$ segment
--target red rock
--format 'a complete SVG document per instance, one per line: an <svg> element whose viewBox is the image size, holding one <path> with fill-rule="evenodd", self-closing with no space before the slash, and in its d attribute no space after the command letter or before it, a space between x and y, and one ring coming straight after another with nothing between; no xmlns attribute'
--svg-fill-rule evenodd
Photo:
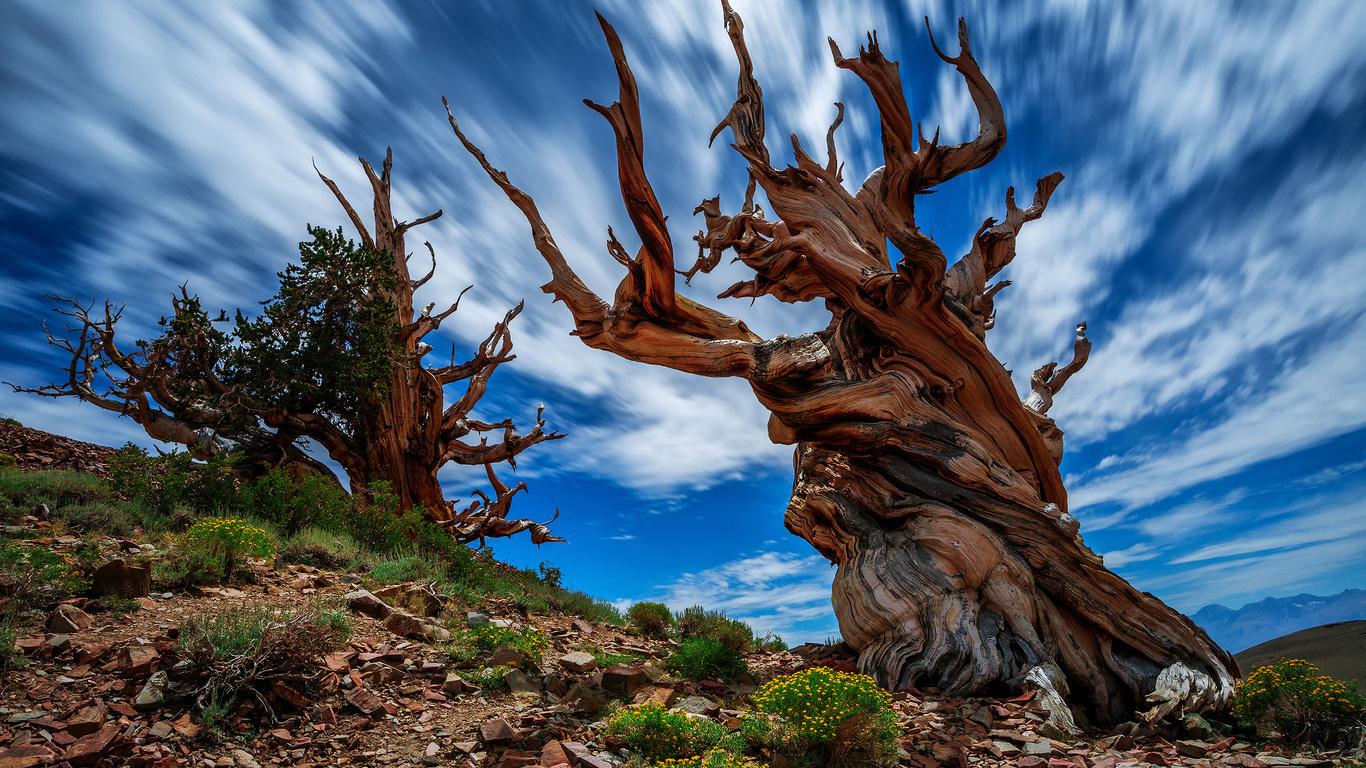
<svg viewBox="0 0 1366 768"><path fill-rule="evenodd" d="M1229 749L1237 740L1233 737L1229 737L1217 742L1216 742L1209 747L1209 752L1224 751Z"/></svg>
<svg viewBox="0 0 1366 768"><path fill-rule="evenodd" d="M22 638L16 641L15 645L17 649L27 656L30 656L35 654L45 647L45 638L41 637L34 637L32 638Z"/></svg>
<svg viewBox="0 0 1366 768"><path fill-rule="evenodd" d="M1142 754L1141 761L1155 765L1164 766L1169 766L1171 763L1167 755L1161 752L1146 752Z"/></svg>
<svg viewBox="0 0 1366 768"><path fill-rule="evenodd" d="M350 670L350 665L346 657L348 654L338 653L334 653L326 656L324 660L326 665L329 670L338 675L346 675Z"/></svg>
<svg viewBox="0 0 1366 768"><path fill-rule="evenodd" d="M1027 755L1015 761L1015 765L1019 768L1043 768L1048 765L1048 761L1041 757L1034 755Z"/></svg>
<svg viewBox="0 0 1366 768"><path fill-rule="evenodd" d="M396 610L367 590L361 589L347 594L345 598L350 610L368 615L374 618L383 620Z"/></svg>
<svg viewBox="0 0 1366 768"><path fill-rule="evenodd" d="M559 741L555 740L551 740L545 744L542 748L540 756L540 763L544 766L554 766L562 763L569 764L569 759L568 754L561 746Z"/></svg>
<svg viewBox="0 0 1366 768"><path fill-rule="evenodd" d="M267 736L280 743L289 743L293 741L294 737L287 729L279 728L267 732Z"/></svg>
<svg viewBox="0 0 1366 768"><path fill-rule="evenodd" d="M591 654L581 651L577 651L561 656L558 660L560 666L573 672L580 673L585 673L593 671L597 666L596 660Z"/></svg>
<svg viewBox="0 0 1366 768"><path fill-rule="evenodd" d="M36 745L21 745L0 752L0 768L29 768L52 762L54 755L46 748Z"/></svg>
<svg viewBox="0 0 1366 768"><path fill-rule="evenodd" d="M584 634L593 634L594 632L593 628L586 622L581 619L575 619L572 623L573 629Z"/></svg>
<svg viewBox="0 0 1366 768"><path fill-rule="evenodd" d="M1085 768L1085 766L1074 761L1057 758L1051 758L1048 763L1049 768Z"/></svg>
<svg viewBox="0 0 1366 768"><path fill-rule="evenodd" d="M509 744L513 741L515 734L511 726L506 720L500 718L485 723L479 727L479 740L486 745L504 745Z"/></svg>
<svg viewBox="0 0 1366 768"><path fill-rule="evenodd" d="M65 760L73 765L93 764L98 761L110 748L114 740L120 734L120 727L116 724L110 724L78 740L66 749Z"/></svg>
<svg viewBox="0 0 1366 768"><path fill-rule="evenodd" d="M103 727L108 717L109 708L101 702L97 704L80 709L67 721L67 732L74 736L79 738L96 731Z"/></svg>
<svg viewBox="0 0 1366 768"><path fill-rule="evenodd" d="M590 755L583 755L578 757L577 768L613 768L612 764L601 758Z"/></svg>
<svg viewBox="0 0 1366 768"><path fill-rule="evenodd" d="M81 645L77 652L76 661L79 664L88 664L98 661L110 652L110 645L106 643L96 642L89 642Z"/></svg>
<svg viewBox="0 0 1366 768"><path fill-rule="evenodd" d="M385 710L385 704L377 697L360 686L344 694L345 700L364 714L368 716L372 716Z"/></svg>
<svg viewBox="0 0 1366 768"><path fill-rule="evenodd" d="M92 576L92 591L99 595L109 595L128 599L146 597L150 593L151 570L149 566L130 566L120 559L115 559L99 567Z"/></svg>
<svg viewBox="0 0 1366 768"><path fill-rule="evenodd" d="M67 604L58 606L48 617L47 626L49 631L58 634L69 634L87 630L93 623L93 618L75 606Z"/></svg>
<svg viewBox="0 0 1366 768"><path fill-rule="evenodd" d="M152 674L160 655L152 648L145 646L126 646L119 650L116 659L116 666L121 677L137 677Z"/></svg>
<svg viewBox="0 0 1366 768"><path fill-rule="evenodd" d="M602 688L622 696L629 696L646 683L647 677L644 671L639 667L624 663L617 663L603 671Z"/></svg>
<svg viewBox="0 0 1366 768"><path fill-rule="evenodd" d="M1178 754L1189 757L1198 758L1204 758L1209 751L1209 745L1202 742L1182 740L1176 742L1176 750Z"/></svg>
<svg viewBox="0 0 1366 768"><path fill-rule="evenodd" d="M272 685L272 690L277 696L295 707L300 708L306 707L309 703L308 699L295 689L282 681L277 680Z"/></svg>
<svg viewBox="0 0 1366 768"><path fill-rule="evenodd" d="M109 709L125 717L132 718L139 718L139 714L129 703L122 701L108 703Z"/></svg>

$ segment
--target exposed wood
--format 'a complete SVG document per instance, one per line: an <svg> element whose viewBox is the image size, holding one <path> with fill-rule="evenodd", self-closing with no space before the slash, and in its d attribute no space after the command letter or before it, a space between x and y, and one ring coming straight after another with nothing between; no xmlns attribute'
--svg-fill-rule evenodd
<svg viewBox="0 0 1366 768"><path fill-rule="evenodd" d="M770 165L762 98L739 16L722 0L723 19L740 63L736 101L711 137L730 128L733 147L748 164L751 181L739 214L723 214L719 197L703 201L698 260L683 276L712 271L728 250L755 275L723 292L722 298L771 296L786 303L821 299L832 315L826 330L797 337L757 338L740 322L675 293L673 252L662 213L644 171L638 90L614 30L602 22L620 82L620 102L599 110L616 132L622 197L643 244L633 260L614 236L608 249L628 270L611 303L591 293L570 267L533 202L450 122L460 140L526 217L553 278L543 289L568 306L581 341L624 357L708 376L743 376L770 412L770 437L795 446L795 481L784 524L837 565L832 598L844 640L859 651L859 668L888 688L934 684L956 694L1036 687L1053 703L1060 728L1074 727L1062 697L1095 724L1130 719L1167 670L1186 669L1200 695L1158 695L1194 710L1222 707L1231 697L1237 664L1188 619L1114 575L1081 540L1058 469L1063 436L1046 413L1062 384L1086 362L1090 347L1080 324L1071 364L1041 368L1029 403L1021 402L1007 373L985 346L985 332L997 322L992 299L1009 282L987 283L1015 258L1014 241L1024 224L1041 216L1062 174L1040 178L1032 206L1021 211L1008 191L1005 219L984 222L969 253L950 268L939 245L919 230L914 219L914 197L991 161L1007 139L1002 105L972 56L965 24L958 23L959 54L937 54L961 73L980 115L978 137L953 147L927 140L908 112L896 63L885 59L873 34L855 58L845 58L831 40L834 63L863 79L881 112L883 163L852 193L843 186L834 137L844 109L838 104L821 165L792 137L795 166ZM773 218L752 203L756 187L765 192ZM889 241L903 256L891 264Z"/></svg>

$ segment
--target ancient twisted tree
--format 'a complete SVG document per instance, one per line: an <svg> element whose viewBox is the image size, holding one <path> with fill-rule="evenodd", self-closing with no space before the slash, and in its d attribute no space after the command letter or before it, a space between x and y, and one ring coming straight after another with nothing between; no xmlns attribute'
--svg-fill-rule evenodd
<svg viewBox="0 0 1366 768"><path fill-rule="evenodd" d="M449 362L426 363L434 348L423 340L458 309L459 299L436 314L434 303L415 311L413 294L435 274L436 258L430 242L431 268L422 278L411 277L404 237L411 227L437 219L441 211L407 223L396 220L391 207L391 152L378 173L362 157L360 161L373 190L373 225L368 227L333 181L318 173L341 204L362 241L357 244L323 228L309 228L313 239L300 244L300 261L280 273L280 291L255 318L238 313L233 327L225 331L226 314L213 320L183 286L172 299L173 314L161 321L162 336L121 349L115 338L122 308L106 303L102 310L55 296L67 321L65 333L48 333L49 342L67 352L66 380L41 387L14 389L52 397L74 397L135 420L155 439L182 444L197 458L231 455L248 475L279 466L292 472L333 473L301 448L303 439L314 441L343 469L353 492L367 492L384 482L401 510L418 508L464 543L529 531L536 544L557 540L544 523L508 518L513 498L526 484L509 487L495 475L494 464L509 463L530 446L564 436L547 430L539 407L535 427L522 435L511 419L488 423L471 415L499 365L515 359L509 326L523 305L510 309L468 361L457 362L453 345ZM478 491L463 510L446 499L437 478L438 469L450 463L485 467L496 497ZM448 399L447 386L464 386Z"/></svg>
<svg viewBox="0 0 1366 768"><path fill-rule="evenodd" d="M950 267L940 247L920 230L914 218L915 197L991 161L1007 140L1001 103L974 60L962 22L956 58L934 50L963 75L981 119L977 138L953 147L923 138L909 114L896 62L886 60L873 36L855 58L845 58L831 40L835 66L854 72L869 88L881 113L883 164L853 192L845 189L834 143L842 104L827 135L825 164L819 163L792 137L795 166L773 167L765 143L764 105L738 17L723 1L725 23L739 61L737 99L712 136L729 127L735 150L748 162L750 181L738 214L723 214L718 197L703 201L698 261L686 271L678 270L666 219L643 168L643 136L636 84L615 31L599 17L620 78L620 99L609 106L588 103L615 131L621 194L641 243L634 258L609 230L608 253L627 270L610 304L589 290L566 261L533 202L452 125L461 142L525 216L553 278L543 289L568 306L582 342L626 358L706 376L743 376L770 412L769 433L774 442L795 445L795 480L784 523L837 566L832 602L844 640L859 652L858 667L888 688L934 685L957 695L1034 687L1060 726L1074 727L1066 700L1095 723L1127 720L1147 696L1157 717L1176 707L1198 709L1223 706L1231 695L1236 663L1189 620L1108 570L1079 537L1059 471L1063 435L1046 411L1065 381L1085 363L1090 344L1079 324L1072 363L1038 369L1029 399L1021 403L1007 372L988 350L984 337L994 322L992 278L1011 262L1022 225L1041 216L1062 175L1041 178L1031 206L1022 210L1007 192L1005 220L983 222L968 253ZM727 250L756 274L726 290L721 297L772 297L785 302L823 301L832 318L822 332L762 339L737 320L679 294L676 278L712 269ZM753 203L757 185L767 196L773 219Z"/></svg>

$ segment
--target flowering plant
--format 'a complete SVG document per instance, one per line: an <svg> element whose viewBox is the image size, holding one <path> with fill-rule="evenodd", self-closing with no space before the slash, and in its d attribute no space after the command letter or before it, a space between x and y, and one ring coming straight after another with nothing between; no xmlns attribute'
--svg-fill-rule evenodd
<svg viewBox="0 0 1366 768"><path fill-rule="evenodd" d="M1355 682L1350 684L1320 675L1316 666L1306 661L1285 659L1257 669L1235 691L1232 714L1244 727L1271 726L1293 739L1305 738L1319 726L1354 715L1366 708L1366 700L1357 693Z"/></svg>
<svg viewBox="0 0 1366 768"><path fill-rule="evenodd" d="M897 715L890 705L890 695L879 689L873 679L865 675L832 671L823 667L816 667L768 682L752 697L757 710L776 717L779 721L776 733L765 727L756 727L756 733L784 740L785 736L805 750L823 753L827 765L843 764L859 752L873 761L896 752L898 734Z"/></svg>

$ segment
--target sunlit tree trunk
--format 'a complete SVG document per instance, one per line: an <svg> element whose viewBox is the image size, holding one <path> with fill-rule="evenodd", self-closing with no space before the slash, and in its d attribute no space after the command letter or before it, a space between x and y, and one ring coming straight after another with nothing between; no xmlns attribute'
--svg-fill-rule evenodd
<svg viewBox="0 0 1366 768"><path fill-rule="evenodd" d="M792 138L796 166L773 168L765 145L762 91L755 80L740 18L725 6L724 19L740 65L737 100L712 137L728 127L752 179L738 214L723 215L718 197L698 206L706 221L695 266L678 272L665 218L645 173L637 88L615 31L600 17L620 78L620 99L609 106L591 104L615 129L622 197L642 245L634 257L611 235L607 250L628 271L610 305L587 289L567 263L531 199L494 168L450 119L458 138L530 221L536 245L553 273L544 289L569 307L580 341L623 357L707 376L743 376L770 413L769 434L775 442L795 445L795 481L784 523L838 566L832 600L844 639L859 652L859 668L889 688L934 685L957 695L1035 688L1061 727L1074 728L1068 701L1099 723L1127 719L1152 694L1153 718L1174 707L1198 710L1226 705L1237 664L1189 620L1111 572L1082 542L1058 471L1063 435L1046 412L1065 381L1085 363L1091 346L1079 324L1071 362L1059 370L1052 362L1036 371L1029 400L1021 403L1007 372L988 350L984 338L996 321L992 297L1006 285L987 283L1015 257L1014 239L1024 224L1041 216L1062 175L1041 178L1031 206L1021 210L1008 190L1004 220L983 222L970 252L949 268L945 254L914 223L914 196L993 160L1007 139L1000 101L973 59L961 21L958 57L940 56L962 74L981 118L977 139L954 147L923 138L908 113L896 63L884 59L874 37L850 60L830 41L835 64L864 80L881 111L883 163L852 193L845 188L834 145L842 104L829 131L824 166ZM740 322L676 293L676 276L711 270L728 249L756 275L724 292L721 297L771 296L785 302L822 301L832 316L822 332L762 340ZM774 219L753 203L756 187L765 191Z"/></svg>

